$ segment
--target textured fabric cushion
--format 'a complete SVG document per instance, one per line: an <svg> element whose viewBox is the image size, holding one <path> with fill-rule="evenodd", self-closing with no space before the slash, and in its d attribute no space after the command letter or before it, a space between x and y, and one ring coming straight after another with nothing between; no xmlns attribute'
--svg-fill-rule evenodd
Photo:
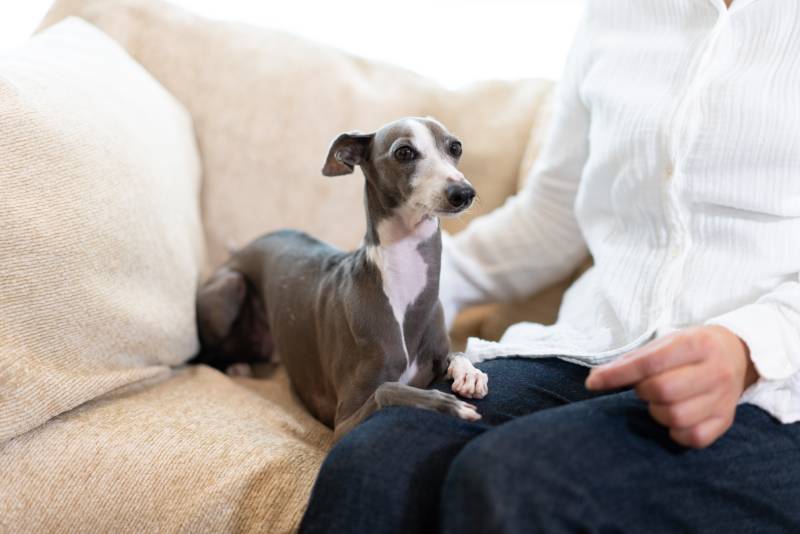
<svg viewBox="0 0 800 534"><path fill-rule="evenodd" d="M45 26L70 13L78 13L120 41L126 49L189 109L193 116L204 165L203 209L210 261L215 265L227 257L227 245L242 245L260 233L281 227L297 227L343 247L355 246L364 234L361 175L336 178L321 177L320 170L330 142L339 132L357 129L368 131L404 115L433 115L464 140L463 172L475 184L481 199L472 216L491 210L516 190L521 161L534 122L551 85L544 81L486 82L458 91L446 90L431 81L399 68L364 60L289 35L243 25L207 21L156 0L60 0L45 21ZM445 228L453 232L467 224L470 216L446 222Z"/></svg>
<svg viewBox="0 0 800 534"><path fill-rule="evenodd" d="M0 443L90 399L121 386L161 373L195 353L194 296L202 254L202 235L198 206L199 164L190 118L184 109L112 40L81 19L70 19L33 39L26 47L0 57L0 331Z"/></svg>
<svg viewBox="0 0 800 534"><path fill-rule="evenodd" d="M271 380L232 379L204 366L181 369L155 382L134 385L86 404L0 446L0 533L93 532L135 533L152 532L194 533L247 532L282 533L292 531L297 525L319 465L330 443L330 432L301 408L288 392L287 376L280 369Z"/></svg>

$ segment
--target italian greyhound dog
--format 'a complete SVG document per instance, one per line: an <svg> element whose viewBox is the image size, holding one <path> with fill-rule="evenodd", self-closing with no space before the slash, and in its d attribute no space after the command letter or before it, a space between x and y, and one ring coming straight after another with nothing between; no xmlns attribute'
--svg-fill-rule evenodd
<svg viewBox="0 0 800 534"><path fill-rule="evenodd" d="M470 207L476 192L457 167L463 146L442 124L430 118L408 118L387 124L372 134L344 133L333 141L322 171L325 176L348 175L359 165L365 177L366 234L361 248L346 253L299 231L284 230L266 234L232 255L200 289L197 302L198 329L203 349L195 361L223 369L237 362L269 361L274 350L285 367L298 396L314 416L333 429L337 440L378 409L388 406L413 406L437 411L473 421L480 418L475 406L442 391L423 389L445 375L453 379L452 391L466 398L482 398L488 393L488 377L461 354L451 353L439 295L441 248L440 217L454 216Z"/></svg>

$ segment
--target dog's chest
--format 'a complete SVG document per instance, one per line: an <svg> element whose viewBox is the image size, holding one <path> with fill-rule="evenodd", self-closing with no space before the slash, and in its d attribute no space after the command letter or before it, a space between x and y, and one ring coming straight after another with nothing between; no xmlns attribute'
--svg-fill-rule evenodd
<svg viewBox="0 0 800 534"><path fill-rule="evenodd" d="M384 292L392 309L393 314L398 324L402 325L409 306L414 303L427 285L427 265L418 249L420 241L408 238L383 248L383 265L381 271Z"/></svg>
<svg viewBox="0 0 800 534"><path fill-rule="evenodd" d="M405 383L410 382L418 372L418 366L413 354L409 354L405 329L408 310L420 296L428 285L428 265L419 249L421 243L430 238L437 227L433 225L429 228L425 226L413 234L390 244L381 246L372 251L372 259L379 268L382 279L382 288L390 306L394 319L399 331L406 366L404 371L398 380Z"/></svg>

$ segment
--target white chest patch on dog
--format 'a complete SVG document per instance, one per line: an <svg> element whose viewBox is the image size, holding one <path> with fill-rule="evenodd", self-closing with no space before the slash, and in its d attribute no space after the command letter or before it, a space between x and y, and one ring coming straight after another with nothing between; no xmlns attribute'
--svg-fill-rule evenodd
<svg viewBox="0 0 800 534"><path fill-rule="evenodd" d="M400 383L407 384L416 376L418 370L418 366L416 360L411 362L411 363L402 374L398 380Z"/></svg>
<svg viewBox="0 0 800 534"><path fill-rule="evenodd" d="M406 383L414 377L417 369L416 362L412 362L409 355L404 334L404 321L408 308L419 296L427 285L427 264L418 250L419 244L431 237L438 228L438 219L425 219L417 225L411 233L394 240L392 239L396 233L396 228L391 228L398 223L392 220L382 221L377 230L382 245L368 249L368 257L379 269L381 273L383 290L390 304L399 331L406 360L407 368L399 380Z"/></svg>

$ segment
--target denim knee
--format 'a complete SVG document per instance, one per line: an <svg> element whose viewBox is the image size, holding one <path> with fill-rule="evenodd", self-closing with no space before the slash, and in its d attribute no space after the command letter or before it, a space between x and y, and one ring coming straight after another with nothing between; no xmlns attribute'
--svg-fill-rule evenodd
<svg viewBox="0 0 800 534"><path fill-rule="evenodd" d="M323 483L328 475L332 475L338 486L347 480L357 483L361 480L368 481L371 486L377 483L383 478L375 475L386 472L391 466L386 466L386 456L391 447L398 445L409 425L418 418L412 408L391 408L377 412L361 425L344 436L331 450L321 468L318 484Z"/></svg>
<svg viewBox="0 0 800 534"><path fill-rule="evenodd" d="M505 484L496 477L501 474L496 469L493 458L493 451L489 450L492 439L476 439L465 447L450 465L443 485L440 509L440 524L443 532L466 534L470 532L496 532L504 530L502 526L507 519L506 505L508 501L503 498L513 498L513 493L509 495ZM485 434L483 438L488 438L490 434Z"/></svg>
<svg viewBox="0 0 800 534"><path fill-rule="evenodd" d="M479 427L447 415L408 407L391 407L378 412L345 436L331 451L323 464L315 484L301 531L305 533L328 532L369 533L426 531L435 527L440 488L450 461L467 441L483 430Z"/></svg>
<svg viewBox="0 0 800 534"><path fill-rule="evenodd" d="M547 425L538 428L534 417L525 424L525 432L520 432L522 425L515 421L507 424L474 440L466 446L450 465L442 491L440 524L443 532L463 534L474 532L530 532L565 533L592 529L603 522L591 491L580 481L584 478L576 471L577 465L569 447L560 445L556 436L549 435Z"/></svg>

